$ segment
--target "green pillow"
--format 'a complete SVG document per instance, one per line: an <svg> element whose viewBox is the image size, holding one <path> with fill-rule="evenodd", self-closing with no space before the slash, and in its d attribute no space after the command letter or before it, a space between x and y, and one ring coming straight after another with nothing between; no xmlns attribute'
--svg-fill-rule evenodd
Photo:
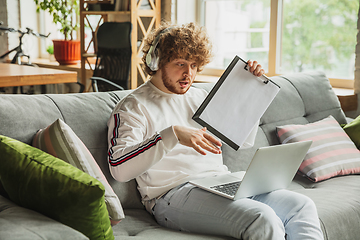
<svg viewBox="0 0 360 240"><path fill-rule="evenodd" d="M0 136L0 180L10 199L19 205L36 211L54 219L79 231L91 239L114 239L113 232L110 223L104 197L105 188L100 182L86 173L59 159L38 149L16 140L5 136Z"/></svg>
<svg viewBox="0 0 360 240"><path fill-rule="evenodd" d="M360 148L360 116L359 116L351 122L347 124L343 127L344 130L350 138L354 143L359 150Z"/></svg>

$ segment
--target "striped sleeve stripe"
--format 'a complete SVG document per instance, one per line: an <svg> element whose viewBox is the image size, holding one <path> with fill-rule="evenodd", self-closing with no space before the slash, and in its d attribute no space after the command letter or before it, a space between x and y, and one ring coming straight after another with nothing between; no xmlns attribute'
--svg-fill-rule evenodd
<svg viewBox="0 0 360 240"><path fill-rule="evenodd" d="M162 139L160 134L157 134L151 139L146 143L140 146L134 150L114 160L112 156L114 152L113 147L117 144L116 140L118 137L120 122L120 117L119 113L115 114L114 115L114 127L112 135L113 135L111 141L111 146L108 152L110 166L117 166L135 157L149 149L153 146L154 146Z"/></svg>
<svg viewBox="0 0 360 240"><path fill-rule="evenodd" d="M111 145L111 146L108 152L109 159L112 156L113 152L112 147L116 145L117 144L116 140L118 136L118 129L120 125L120 120L119 113L115 114L114 115L114 128L112 134L113 135L111 141L110 139Z"/></svg>
<svg viewBox="0 0 360 240"><path fill-rule="evenodd" d="M156 134L152 139L145 144L140 146L134 150L116 159L112 159L111 155L109 158L110 165L112 166L117 166L135 157L149 149L157 144L162 139L160 135L161 134Z"/></svg>
<svg viewBox="0 0 360 240"><path fill-rule="evenodd" d="M116 139L118 136L118 130L120 123L120 118L118 113L116 114L114 114L114 121L115 125L113 131L113 138L111 140L111 145L114 146L116 145Z"/></svg>

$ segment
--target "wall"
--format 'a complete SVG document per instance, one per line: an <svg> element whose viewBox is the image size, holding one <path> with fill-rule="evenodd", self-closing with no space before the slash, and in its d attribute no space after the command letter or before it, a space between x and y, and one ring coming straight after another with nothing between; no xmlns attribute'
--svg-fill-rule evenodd
<svg viewBox="0 0 360 240"><path fill-rule="evenodd" d="M34 31L44 33L38 30L41 22L39 20L39 14L36 14L36 6L33 0L0 0L0 21L3 21L2 27L7 27L26 31L27 26ZM22 48L24 53L31 56L32 59L38 58L40 54L39 43L44 40L32 35L25 34L23 38L23 43ZM1 30L2 34L0 37L0 55L4 54L5 52L18 46L19 42L19 34L11 32L7 33ZM56 85L46 85L46 93L63 93L63 84L58 84ZM24 93L30 92L41 93L41 86L24 86L23 89ZM13 89L10 87L1 89L0 93L12 93ZM12 59L15 55L15 50L6 58L0 61L5 61L8 59ZM26 61L26 58L22 59Z"/></svg>
<svg viewBox="0 0 360 240"><path fill-rule="evenodd" d="M58 38L62 38L52 23L51 25L52 18L43 12L40 14L36 14L36 7L33 0L0 0L0 20L4 24L0 26L24 30L28 27L39 33L45 34L52 33L48 39L38 38L34 36L25 35L23 39L23 49L25 53L30 55L34 59L40 57L48 57L46 51L46 47L52 43L49 39ZM0 37L0 55L17 46L19 42L17 33L3 33ZM170 20L171 16L171 0L162 0L162 18L165 19ZM10 58L11 60L15 53L11 53ZM46 21L46 29L43 23ZM42 48L38 49L41 44Z"/></svg>
<svg viewBox="0 0 360 240"><path fill-rule="evenodd" d="M196 11L198 10L197 5L199 1L197 0L178 0L177 3L177 11L175 14L176 16L177 24L183 24L191 22L198 22L195 18L196 14L197 16Z"/></svg>
<svg viewBox="0 0 360 240"><path fill-rule="evenodd" d="M0 0L0 20L3 24L0 26L7 26L8 24L7 5L7 0ZM7 34L5 34L2 30L0 33L0 56L8 50L8 39ZM0 61L2 61L1 59Z"/></svg>
<svg viewBox="0 0 360 240"><path fill-rule="evenodd" d="M171 19L171 6L172 0L162 0L161 3L161 18L167 21L170 21Z"/></svg>
<svg viewBox="0 0 360 240"><path fill-rule="evenodd" d="M0 4L1 8L0 13L0 21L4 21L3 27L7 27L21 30L26 32L26 27L32 29L36 32L38 32L38 15L33 13L37 12L36 11L36 7L33 0L0 0ZM10 32L11 33L5 33L2 31L3 35L0 38L0 49L1 55L8 50L18 46L19 42L19 34ZM25 35L23 38L23 49L24 53L29 54L33 58L37 58L39 54L38 42L39 40L38 38L32 35ZM9 55L10 60L15 54L14 52Z"/></svg>

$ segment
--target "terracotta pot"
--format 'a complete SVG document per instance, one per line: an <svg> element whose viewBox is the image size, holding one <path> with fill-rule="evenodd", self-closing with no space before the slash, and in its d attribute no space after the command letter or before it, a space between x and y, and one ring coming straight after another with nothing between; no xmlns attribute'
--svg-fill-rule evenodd
<svg viewBox="0 0 360 240"><path fill-rule="evenodd" d="M80 55L81 52L80 47L80 40L53 40L54 48L54 54L56 61L58 61L60 65L72 65L77 64L79 63L81 58Z"/></svg>

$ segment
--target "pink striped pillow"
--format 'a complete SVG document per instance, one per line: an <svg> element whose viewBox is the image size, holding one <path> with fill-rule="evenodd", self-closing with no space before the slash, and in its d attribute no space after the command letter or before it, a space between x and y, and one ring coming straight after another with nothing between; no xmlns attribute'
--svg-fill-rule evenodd
<svg viewBox="0 0 360 240"><path fill-rule="evenodd" d="M316 182L328 179L332 177L344 175L355 174L360 172L360 152L332 115L322 120L304 125L289 125L277 127L277 134L281 143L284 144L294 142L309 140L314 140L306 156L299 169L299 171L307 176L312 181Z"/></svg>
<svg viewBox="0 0 360 240"><path fill-rule="evenodd" d="M93 156L84 144L66 123L59 119L44 129L40 129L34 137L33 142L33 146L58 158L76 167L100 181L105 186L105 201L109 214L111 225L115 225L121 221L125 216L120 201L105 177Z"/></svg>

